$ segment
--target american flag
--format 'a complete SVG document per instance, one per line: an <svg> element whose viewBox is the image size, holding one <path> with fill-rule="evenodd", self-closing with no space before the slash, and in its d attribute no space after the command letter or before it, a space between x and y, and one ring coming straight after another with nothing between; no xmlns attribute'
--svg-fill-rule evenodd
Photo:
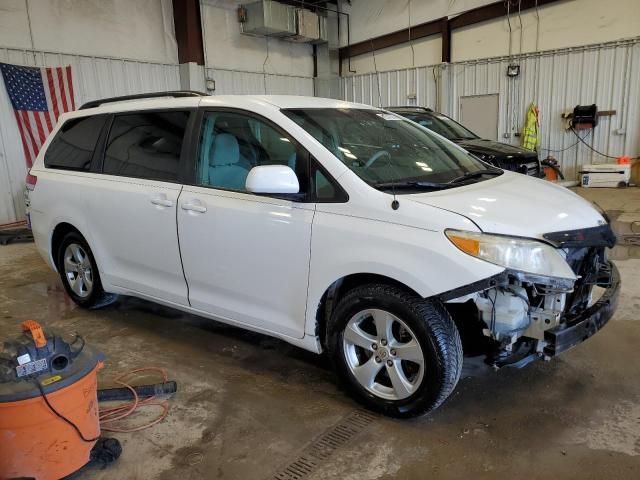
<svg viewBox="0 0 640 480"><path fill-rule="evenodd" d="M47 137L56 125L57 120L62 113L74 110L75 106L71 66L61 67L29 67L0 63L0 68L8 95L11 101L22 140L27 166L31 167Z"/></svg>

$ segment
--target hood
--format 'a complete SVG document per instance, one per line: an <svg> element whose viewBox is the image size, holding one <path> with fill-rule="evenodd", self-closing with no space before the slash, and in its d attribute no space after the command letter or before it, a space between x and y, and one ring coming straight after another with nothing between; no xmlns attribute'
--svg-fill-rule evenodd
<svg viewBox="0 0 640 480"><path fill-rule="evenodd" d="M531 151L512 145L485 139L468 139L454 142L473 154L492 155L499 157L511 156L521 158L537 158L536 152Z"/></svg>
<svg viewBox="0 0 640 480"><path fill-rule="evenodd" d="M590 203L568 189L540 179L505 171L502 175L488 180L457 188L435 192L408 195L404 198L423 204L432 206L460 214L471 220L484 232L543 239L543 234L552 232L592 227L605 224L603 217Z"/></svg>

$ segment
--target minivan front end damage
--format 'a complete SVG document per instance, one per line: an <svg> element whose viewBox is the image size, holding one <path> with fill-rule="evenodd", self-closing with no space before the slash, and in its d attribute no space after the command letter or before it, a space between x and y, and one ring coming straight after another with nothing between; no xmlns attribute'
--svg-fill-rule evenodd
<svg viewBox="0 0 640 480"><path fill-rule="evenodd" d="M564 273L562 277L529 272L509 267L496 276L441 294L440 299L451 304L466 304L472 306L482 327L482 333L488 340L487 362L498 368L505 366L521 367L538 358L548 360L587 339L601 329L611 318L617 306L620 286L620 276L614 264L607 259L607 249L615 245L615 237L609 225L585 229L550 233L543 236L547 246L560 254L573 275ZM473 255L481 258L482 247L463 245L462 250L474 248Z"/></svg>

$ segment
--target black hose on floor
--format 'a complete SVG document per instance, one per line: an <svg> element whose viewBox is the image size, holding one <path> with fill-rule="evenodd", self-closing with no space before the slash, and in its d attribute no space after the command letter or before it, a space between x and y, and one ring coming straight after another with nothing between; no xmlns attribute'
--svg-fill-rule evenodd
<svg viewBox="0 0 640 480"><path fill-rule="evenodd" d="M133 387L139 397L149 397L159 395L165 395L175 393L177 390L177 385L175 381L168 381L163 383L144 385ZM134 398L133 393L127 388L117 388L99 389L97 393L98 402L107 401L130 400Z"/></svg>

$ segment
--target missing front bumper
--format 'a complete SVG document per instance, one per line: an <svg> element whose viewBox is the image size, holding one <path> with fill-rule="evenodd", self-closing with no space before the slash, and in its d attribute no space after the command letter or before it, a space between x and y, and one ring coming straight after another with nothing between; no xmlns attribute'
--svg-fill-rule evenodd
<svg viewBox="0 0 640 480"><path fill-rule="evenodd" d="M601 270L598 275L601 280L605 275L609 277L608 286L600 299L591 306L571 318L566 320L556 328L546 331L544 335L545 346L543 351L545 356L552 357L561 353L588 339L601 329L612 317L617 307L621 282L619 273L616 267L612 262L608 262Z"/></svg>
<svg viewBox="0 0 640 480"><path fill-rule="evenodd" d="M563 313L559 312L554 321L554 311L547 306L538 304L537 312L533 313L529 304L529 314L532 320L528 329L512 337L510 345L504 342L510 338L497 338L493 336L498 329L488 330L490 322L483 318L479 310L477 297L487 291L509 289L513 283L524 281L516 272L505 271L500 274L466 286L441 294L440 299L458 306L451 309L458 314L458 322L462 325L471 325L468 319L472 316L478 320L474 323L475 327L467 327L467 336L480 335L479 325L483 325L482 335L493 338L493 345L487 345L487 362L497 368L508 366L520 368L537 359L548 360L582 342L596 333L609 321L617 308L620 286L619 272L613 263L609 262L595 263L592 273L580 277L578 285L591 291L591 286L595 285L605 288L605 292L597 302L586 308L588 300L577 299L583 305L568 303L566 307L562 304ZM553 304L564 297L561 291L558 295L551 291L548 303ZM547 278L534 281L546 280L545 286L552 289L560 287ZM489 298L495 302L496 296ZM550 323L547 331L544 326Z"/></svg>

